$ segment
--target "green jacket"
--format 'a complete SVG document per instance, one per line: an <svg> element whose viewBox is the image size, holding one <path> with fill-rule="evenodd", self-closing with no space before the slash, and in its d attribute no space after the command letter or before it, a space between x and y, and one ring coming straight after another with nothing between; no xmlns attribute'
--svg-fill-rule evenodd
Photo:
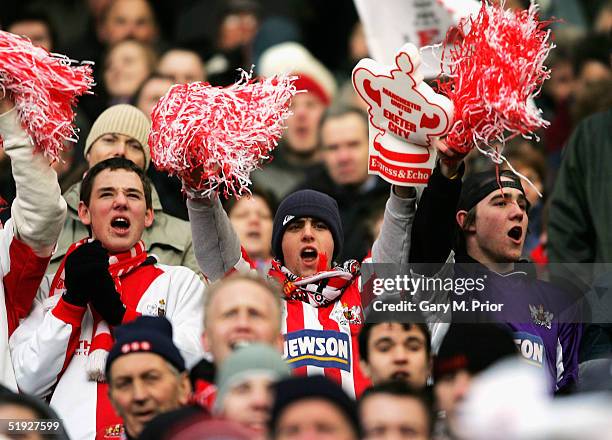
<svg viewBox="0 0 612 440"><path fill-rule="evenodd" d="M548 252L551 263L561 262L566 263L612 263L612 169L609 165L612 161L612 110L590 116L582 121L576 128L563 152L563 159L551 199L548 229Z"/></svg>
<svg viewBox="0 0 612 440"><path fill-rule="evenodd" d="M612 109L585 118L576 128L563 152L563 159L551 200L549 216L547 249L551 263L583 263L565 266L556 264L550 266L551 276L571 286L576 285L583 288L594 282L597 287L587 290L586 299L590 309L592 323L585 327L581 343L580 362L609 357L612 353L612 324L610 324L612 279L608 264L587 264L592 263L612 263L612 170L609 165L612 161Z"/></svg>
<svg viewBox="0 0 612 440"><path fill-rule="evenodd" d="M200 274L193 250L190 224L185 221L164 213L156 190L152 186L152 200L154 212L154 220L152 225L144 230L142 238L147 248L147 253L156 255L160 263L175 266L185 266ZM68 213L58 242L57 249L50 262L47 273L55 273L60 263L71 244L89 235L87 228L80 221L77 213L81 182L70 187L63 195L68 205Z"/></svg>

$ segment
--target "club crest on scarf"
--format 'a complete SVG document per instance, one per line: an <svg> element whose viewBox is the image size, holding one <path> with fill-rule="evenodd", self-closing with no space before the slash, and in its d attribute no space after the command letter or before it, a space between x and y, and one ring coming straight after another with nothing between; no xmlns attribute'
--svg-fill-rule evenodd
<svg viewBox="0 0 612 440"><path fill-rule="evenodd" d="M150 303L146 305L146 311L148 316L153 316L164 317L166 312L166 304L164 299L162 298L156 303Z"/></svg>
<svg viewBox="0 0 612 440"><path fill-rule="evenodd" d="M339 323L337 324L344 325L359 325L363 323L362 316L362 310L361 306L357 305L350 306L348 303L343 303L336 306L330 315L331 320L332 319Z"/></svg>
<svg viewBox="0 0 612 440"><path fill-rule="evenodd" d="M106 427L104 430L103 438L122 438L122 437L124 433L124 428L122 424L116 424Z"/></svg>
<svg viewBox="0 0 612 440"><path fill-rule="evenodd" d="M360 264L355 260L349 260L340 266L336 266L329 270L321 271L309 276L304 277L300 277L292 273L277 260L274 260L269 274L279 281L282 285L284 296L286 300L296 300L308 303L315 307L324 307L332 303L341 296L344 291L360 273Z"/></svg>

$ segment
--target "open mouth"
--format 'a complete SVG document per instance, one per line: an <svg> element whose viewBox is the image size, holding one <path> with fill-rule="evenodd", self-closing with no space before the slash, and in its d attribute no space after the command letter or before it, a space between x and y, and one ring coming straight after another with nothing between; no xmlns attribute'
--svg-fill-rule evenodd
<svg viewBox="0 0 612 440"><path fill-rule="evenodd" d="M143 411L135 412L133 415L139 420L144 421L148 421L155 417L156 415L156 411L152 410L148 410L150 411Z"/></svg>
<svg viewBox="0 0 612 440"><path fill-rule="evenodd" d="M258 231L251 231L247 233L247 237L253 239L257 239L261 238L261 233Z"/></svg>
<svg viewBox="0 0 612 440"><path fill-rule="evenodd" d="M522 236L522 228L519 226L515 226L508 232L508 236L512 239L519 242Z"/></svg>
<svg viewBox="0 0 612 440"><path fill-rule="evenodd" d="M111 220L111 227L121 231L126 231L130 228L130 223L128 219L124 217L117 217Z"/></svg>
<svg viewBox="0 0 612 440"><path fill-rule="evenodd" d="M231 342L230 345L231 350L234 351L234 350L248 346L251 344L251 341L245 340L236 340L238 341Z"/></svg>
<svg viewBox="0 0 612 440"><path fill-rule="evenodd" d="M308 127L297 127L296 130L296 134L301 137L305 137L309 134L309 130Z"/></svg>
<svg viewBox="0 0 612 440"><path fill-rule="evenodd" d="M306 247L308 248L305 248L301 251L300 256L303 260L308 261L313 261L317 258L318 254L317 250L316 249L311 247Z"/></svg>
<svg viewBox="0 0 612 440"><path fill-rule="evenodd" d="M393 380L406 381L409 377L409 373L404 371L397 371L391 375L391 379Z"/></svg>

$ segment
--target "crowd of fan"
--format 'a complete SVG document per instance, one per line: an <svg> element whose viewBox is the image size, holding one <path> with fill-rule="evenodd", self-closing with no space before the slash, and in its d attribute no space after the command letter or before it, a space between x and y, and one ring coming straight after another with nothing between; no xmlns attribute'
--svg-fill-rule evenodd
<svg viewBox="0 0 612 440"><path fill-rule="evenodd" d="M440 159L425 190L393 186L368 173L368 111L353 90L347 67L368 54L359 22L342 39L348 42L345 59L327 67L299 42L305 15L321 13L315 2L291 5L244 0L179 2L172 11L163 3L144 0L89 0L76 17L71 1L34 2L0 11L1 29L31 38L33 43L76 59L95 61L96 93L80 100L76 120L81 139L50 169L41 157L33 161L31 140L23 133L9 96L0 99L0 194L9 204L0 214L3 225L1 248L4 306L0 338L0 420L61 419L56 438L195 438L472 439L611 438L609 394L593 398L592 391L612 391L612 284L607 263L612 261L612 241L609 230L612 197L605 157L612 158L612 2L542 2L543 13L563 19L552 24L556 47L547 61L552 73L536 102L551 124L533 139L513 139L503 152L510 163L530 183L496 167L475 150L464 157L435 141ZM186 198L181 181L153 168L147 143L152 108L173 84L201 81L224 87L237 79L236 68L252 68L262 76L292 71L298 90L287 127L271 162L252 174L252 196L234 200ZM505 314L484 317L423 313L379 312L368 305L357 262L413 264L413 277L489 277L490 297L508 305ZM383 300L392 305L406 298L392 291ZM198 14L206 15L215 32L198 23ZM436 291L437 303L451 303L449 296ZM0 425L0 436L13 437L7 425ZM506 1L506 7L523 8L522 1Z"/></svg>

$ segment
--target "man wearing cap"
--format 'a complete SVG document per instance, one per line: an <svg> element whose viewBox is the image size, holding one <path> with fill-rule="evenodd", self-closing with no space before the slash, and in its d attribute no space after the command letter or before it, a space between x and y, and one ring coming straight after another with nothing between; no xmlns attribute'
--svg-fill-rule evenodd
<svg viewBox="0 0 612 440"><path fill-rule="evenodd" d="M579 310L571 298L558 288L548 283L537 280L526 272L527 265L518 266L528 226L528 204L520 179L511 172L493 170L471 175L461 182L463 157L449 149L443 141L435 141L441 158L430 178L419 204L412 233L410 260L418 272L444 279L472 280L472 289L438 290L433 297L431 292L423 292L431 302L453 305L455 313L447 313L443 318L447 324L452 314L452 320L496 322L508 326L523 357L531 364L545 370L549 376L552 391L568 390L577 380L577 358L580 339ZM446 327L438 322L432 330L432 345L436 351ZM467 309L456 309L454 300L464 304ZM440 316L431 315L430 321L440 320ZM496 305L496 309L486 309L489 304ZM442 266L444 261L455 263Z"/></svg>
<svg viewBox="0 0 612 440"><path fill-rule="evenodd" d="M186 426L197 420L211 420L211 412L215 418L234 423L239 427L249 439L267 439L269 418L273 400L272 386L277 381L290 375L290 369L277 350L269 345L261 343L255 343L239 348L233 352L222 362L216 374L215 384L218 389L213 405L204 405L197 395L191 397L193 405L166 413L152 420L141 434L140 439L149 439L170 438L168 434L177 430L178 426Z"/></svg>
<svg viewBox="0 0 612 440"><path fill-rule="evenodd" d="M86 140L84 152L89 168L101 161L113 157L124 157L134 162L137 166L146 171L150 165L151 157L147 142L151 124L146 115L134 106L123 104L108 107L95 121ZM163 210L157 192L152 187L152 198L154 217L152 224L143 231L142 239L148 252L157 256L160 262L169 265L183 265L197 272L198 268L193 251L189 226L187 222L167 214ZM78 216L79 197L81 185L80 181L65 192L64 197L68 205L68 214L58 244L57 249L51 260L48 273L55 273L71 244L87 236L89 232Z"/></svg>
<svg viewBox="0 0 612 440"><path fill-rule="evenodd" d="M115 157L101 161L92 167L82 181L78 218L91 229L91 236L74 244L69 249L56 274L46 276L37 294L30 315L22 321L9 340L19 390L50 399L51 404L66 421L70 437L76 439L92 438L100 429L115 433L113 427L120 423L108 403L104 370L108 353L113 344L113 328L142 316L165 316L174 324L174 341L190 366L204 355L199 339L202 331L204 285L196 273L185 267L159 264L153 256L148 255L141 239L143 229L153 220L150 185L143 170L126 158Z"/></svg>
<svg viewBox="0 0 612 440"><path fill-rule="evenodd" d="M313 189L328 194L338 202L344 230L345 242L342 259L354 258L360 260L365 258L373 240L369 225L375 216L379 216L388 197L389 184L383 181L380 177L368 174L369 146L368 113L356 107L331 106L325 113L321 122L321 151L324 167L312 175L301 185L299 189Z"/></svg>
<svg viewBox="0 0 612 440"><path fill-rule="evenodd" d="M361 438L361 426L358 415L355 401L349 398L343 390L335 383L323 376L314 376L310 377L293 377L280 381L275 388L275 399L270 418L270 438L277 440L286 440L306 438L315 440L356 440Z"/></svg>
<svg viewBox="0 0 612 440"><path fill-rule="evenodd" d="M142 316L130 323L117 328L115 333L116 341L109 353L105 369L109 385L108 393L112 406L122 418L125 436L129 439L137 438L141 433L145 425L158 414L168 412L187 405L191 388L187 373L184 359L172 339L173 334L170 322L162 317ZM102 438L109 438L108 434L104 431L96 434Z"/></svg>
<svg viewBox="0 0 612 440"><path fill-rule="evenodd" d="M474 376L488 368L493 364L505 358L517 355L517 348L510 333L506 330L494 324L486 323L477 324L451 324L443 340L439 351L434 359L434 390L437 407L442 413L444 418L440 422L442 431L446 431L450 438L454 438L453 432L456 428L458 408L465 398L469 390L471 382Z"/></svg>
<svg viewBox="0 0 612 440"><path fill-rule="evenodd" d="M278 281L283 288L283 316L281 322L281 332L284 336L284 350L287 361L297 375L310 375L325 374L342 384L346 392L352 397L358 396L368 384L360 368L357 336L363 324L363 315L359 279L360 265L353 259L337 265L336 259L341 252L343 244L342 224L336 201L325 194L311 190L301 190L286 197L277 210L273 225L272 249L275 257L267 277ZM239 240L217 197L210 199L197 199L187 200L197 257L202 272L211 280L219 279L232 270L247 271L252 267L245 253L241 251ZM402 264L408 256L411 223L416 201L416 191L411 187L393 187L387 202L381 234L372 247L372 261Z"/></svg>
<svg viewBox="0 0 612 440"><path fill-rule="evenodd" d="M217 398L213 410L214 415L239 423L252 431L252 438L264 439L268 438L268 426L273 400L272 385L277 381L290 375L289 367L276 350L268 345L256 343L239 349L232 353L221 366L216 378L217 392Z"/></svg>
<svg viewBox="0 0 612 440"><path fill-rule="evenodd" d="M274 193L278 200L282 199L308 176L322 168L319 147L320 120L333 100L336 90L335 80L331 72L304 47L296 42L286 42L271 47L262 53L258 67L260 75L266 77L289 72L296 77L294 84L299 93L294 96L291 103L292 116L287 119L287 129L274 153L274 160L263 168L251 174L254 184Z"/></svg>

